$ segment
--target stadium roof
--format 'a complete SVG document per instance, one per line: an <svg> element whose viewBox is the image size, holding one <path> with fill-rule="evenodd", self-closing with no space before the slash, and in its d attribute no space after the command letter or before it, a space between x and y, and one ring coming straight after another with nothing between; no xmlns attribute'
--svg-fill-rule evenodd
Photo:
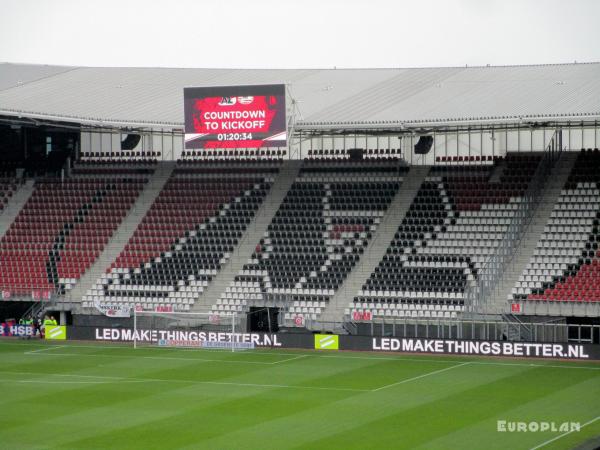
<svg viewBox="0 0 600 450"><path fill-rule="evenodd" d="M461 123L517 122L521 120L594 120L600 118L600 63L517 66L388 69L222 69L67 67L0 63L0 114L108 126L183 128L183 87L192 86L286 83L297 107L296 129L374 128L449 125Z"/></svg>

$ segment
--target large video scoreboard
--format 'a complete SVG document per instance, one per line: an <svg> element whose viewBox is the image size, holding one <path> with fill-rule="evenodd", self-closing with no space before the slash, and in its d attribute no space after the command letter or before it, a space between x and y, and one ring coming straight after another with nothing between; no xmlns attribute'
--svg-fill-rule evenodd
<svg viewBox="0 0 600 450"><path fill-rule="evenodd" d="M285 85L253 85L249 86L197 87L184 88L185 149L285 147L287 143Z"/></svg>

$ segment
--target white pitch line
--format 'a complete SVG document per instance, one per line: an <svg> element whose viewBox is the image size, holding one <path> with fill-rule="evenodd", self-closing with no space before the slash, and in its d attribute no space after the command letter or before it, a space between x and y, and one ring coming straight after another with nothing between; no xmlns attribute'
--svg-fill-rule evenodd
<svg viewBox="0 0 600 450"><path fill-rule="evenodd" d="M147 349L154 350L158 349L166 351L183 352L188 352L223 353L227 353L231 354L233 352L227 349L189 348L181 348L176 350L172 348L166 347L142 347L142 349ZM273 348L269 347L255 347L254 351L250 352L246 352L245 354L254 356L273 355L292 356L296 356L298 352L294 353L280 352Z"/></svg>
<svg viewBox="0 0 600 450"><path fill-rule="evenodd" d="M324 387L312 386L290 385L268 384L239 383L229 382L200 381L198 382L191 382L201 384L224 385L242 386L257 387L267 387L280 388L303 389L316 390L339 391L362 392L366 393L372 391L367 389L342 388Z"/></svg>
<svg viewBox="0 0 600 450"><path fill-rule="evenodd" d="M395 386L403 384L420 379L426 377L440 373L453 369L470 364L468 361L464 363L459 364L452 366L446 368L430 372L417 376L380 387L372 390L372 392L375 392Z"/></svg>
<svg viewBox="0 0 600 450"><path fill-rule="evenodd" d="M454 363L459 362L456 360L437 359L429 358L410 358L402 356L394 357L379 357L375 356L371 357L367 356L323 355L315 354L314 357L325 358L335 358L346 359L369 360L396 361L426 362L439 363ZM467 363L472 364L502 366L531 367L539 367L567 369L577 369L600 370L600 366L596 367L584 366L553 365L549 364L527 363L515 363L495 361L477 361L473 360ZM582 360L572 362L587 362Z"/></svg>
<svg viewBox="0 0 600 450"><path fill-rule="evenodd" d="M25 354L37 353L62 348L67 347L69 346L63 345L55 345L47 347L41 349L33 350L24 353L27 353Z"/></svg>
<svg viewBox="0 0 600 450"><path fill-rule="evenodd" d="M0 379L0 383L9 382L22 383L45 384L102 384L113 384L118 382L116 381L89 381L67 380L14 380ZM146 382L146 380L122 380L118 383L139 383Z"/></svg>
<svg viewBox="0 0 600 450"><path fill-rule="evenodd" d="M170 360L179 361L202 362L212 362L238 364L272 365L281 362L289 361L293 359L297 359L301 357L306 357L310 355L303 355L292 358L274 362L256 361L229 360L223 359L192 358L178 357L165 357L139 356L135 358L155 360ZM81 357L79 356L88 357L120 358L132 359L131 356L123 355L87 354L89 353L61 353L54 352L50 353L46 353L40 356L56 356ZM24 352L24 354L37 356L40 353L28 352Z"/></svg>
<svg viewBox="0 0 600 450"><path fill-rule="evenodd" d="M174 357L160 357L142 356L141 359L162 360L175 360L188 361L211 362L236 363L239 364L249 364L270 365L275 363L270 362L256 361L227 360L217 359L194 358ZM115 355L101 355L104 356L111 357L115 357ZM130 358L127 356L121 356L123 357Z"/></svg>
<svg viewBox="0 0 600 450"><path fill-rule="evenodd" d="M303 354L306 356L311 356L315 358L331 358L365 360L400 361L430 362L435 363L453 363L458 360L452 360L433 358L412 358L401 355L395 356L353 356L341 354L331 355L323 355L316 353L312 354ZM600 366L596 367L586 366L566 365L570 363L564 365L532 363L524 363L492 361L477 361L473 360L468 363L473 364L499 366L534 367L566 369L600 370ZM116 344L106 345L62 345L59 347L68 348L123 349L133 349L132 347ZM291 356L296 356L298 353L280 352L265 348L264 351L253 352L252 356L272 355ZM46 344L19 342L0 342L1 345L41 346ZM213 349L209 350L189 349L182 349L177 351L226 352L231 354L231 350L225 350ZM136 350L155 350L174 351L173 349L163 349L156 347L143 347ZM573 360L572 363L585 363L592 361L578 360ZM23 352L29 355L31 352ZM474 358L478 355L472 355ZM104 356L102 355L93 355L96 356Z"/></svg>
<svg viewBox="0 0 600 450"><path fill-rule="evenodd" d="M135 350L135 353L146 350L152 351L177 352L218 353L226 353L231 354L232 350L197 348L177 348L179 349L153 346L139 347ZM78 348L103 349L116 350L134 350L133 346L128 346L120 342L106 345L99 344L95 345L86 345L74 343L70 345L52 345L51 348L62 347L77 349ZM283 356L297 356L298 352L293 353L289 352L278 352L275 348L265 347L259 347L254 350L258 350L251 353L253 357L256 356L274 355ZM2 342L0 339L0 346L5 345L26 346L43 347L42 351L51 345L41 343L13 342ZM23 352L29 353L34 351ZM250 353L245 354L250 355Z"/></svg>
<svg viewBox="0 0 600 450"><path fill-rule="evenodd" d="M69 374L43 374L49 376L77 377L102 379L111 380L115 383L128 381L133 382L154 382L179 383L197 385L221 385L228 386L251 387L277 388L300 389L314 390L335 391L360 392L366 393L372 391L368 389L342 388L311 386L293 385L271 384L245 383L210 381L182 380L149 378L117 377L88 375ZM0 371L0 373L8 374L27 375L40 375L40 373L30 372L22 372Z"/></svg>
<svg viewBox="0 0 600 450"><path fill-rule="evenodd" d="M79 357L97 357L120 358L131 358L124 355L110 355L96 354L74 353L59 353L55 352L42 354L38 353L28 352L24 352L25 355L38 356L56 356Z"/></svg>
<svg viewBox="0 0 600 450"><path fill-rule="evenodd" d="M432 358L412 358L399 355L397 357L389 356L352 356L340 354L332 355L323 355L315 353L313 354L302 354L300 357L329 358L365 360L398 361L428 362L437 363L453 363L458 360L451 360ZM494 361L468 361L471 364L502 366L555 368L562 369L600 370L600 367L559 365L532 363L517 363ZM65 348L120 349L129 348L124 346L112 345L60 345L51 348L60 347ZM285 356L296 356L296 353L263 351L252 353L252 356L274 355ZM231 351L215 349L208 350L188 349L181 349L180 352L191 352L195 351L206 352L224 352L231 353ZM141 350L156 350L175 351L172 349L162 349L154 347L138 348L136 351ZM78 355L87 356L101 356L112 357L115 355L105 355L69 354L68 356L74 356ZM276 364L280 362L260 362L263 364ZM23 353L28 354L40 351L30 351ZM14 345L29 345L26 343L20 343ZM67 356L66 354L55 354L61 356ZM118 355L118 357L127 357L124 355ZM575 362L587 362L585 361L572 361ZM212 361L207 359L205 361Z"/></svg>
<svg viewBox="0 0 600 450"><path fill-rule="evenodd" d="M531 448L530 450L536 450L545 446L565 436L574 432L576 430L571 430L555 437L540 444L536 446ZM580 426L580 429L597 421L598 420L600 420L600 416L598 416L593 419L587 422Z"/></svg>
<svg viewBox="0 0 600 450"><path fill-rule="evenodd" d="M78 374L52 373L29 372L15 371L0 371L0 373L4 374L23 375L51 376L58 377L66 377L89 378L101 379L114 380L125 380L129 379L136 380L140 380L140 378L132 378L113 376L94 375ZM141 380L146 380L145 378Z"/></svg>
<svg viewBox="0 0 600 450"><path fill-rule="evenodd" d="M497 363L493 362L479 361L470 361L471 364L478 365L498 365L509 366L532 367L548 368L571 369L579 369L596 370L600 370L600 367L578 366L567 366L546 364L524 363L503 363L499 362Z"/></svg>
<svg viewBox="0 0 600 450"><path fill-rule="evenodd" d="M311 356L309 355L303 354L305 355L300 355L295 357L281 360L273 362L267 363L265 364L273 365L287 362L304 358Z"/></svg>
<svg viewBox="0 0 600 450"><path fill-rule="evenodd" d="M75 341L71 341L70 345L64 345L61 347L76 348L107 349L114 350L134 350L137 352L145 350L155 351L176 352L199 352L222 353L232 353L232 351L224 349L180 348L176 349L167 347L149 346L139 346L135 350L132 344L128 345L124 342L115 342L106 345L100 344L91 345L79 344ZM293 353L289 352L279 352L276 348L266 347L258 347L251 353L253 356L266 355L273 355L294 356L298 355L298 352ZM49 344L30 342L18 342L4 341L0 340L0 346L5 345L47 347Z"/></svg>
<svg viewBox="0 0 600 450"><path fill-rule="evenodd" d="M166 359L176 359L194 361L238 363L270 365L310 356L316 358L332 358L345 359L393 361L400 362L406 361L413 362L450 363L458 362L454 360L418 358L395 357L367 357L338 355L340 356L313 354L315 355L303 354L295 358L291 358L275 362L251 361L237 361L205 359L201 358L163 357L152 357L138 356L141 358ZM520 363L477 361L468 361L469 364L478 365L503 366L549 368L576 370L595 370L600 371L600 367L559 365L528 363ZM117 358L130 358L130 356L122 355L111 355L95 354L73 353L69 354L52 352L51 354L45 354L45 356L87 356ZM290 353L273 353L273 355L295 355ZM23 353L28 355L40 353L31 351ZM76 348L78 347L61 346L64 348ZM264 355L269 353L256 353ZM93 346L89 346L85 348L93 348Z"/></svg>
<svg viewBox="0 0 600 450"><path fill-rule="evenodd" d="M458 362L454 360L418 358L395 357L370 357L335 355L320 355L315 353L314 355L306 354L296 356L296 358L291 358L275 362L251 361L232 361L228 360L195 358L171 357L156 357L138 356L144 359L165 359L184 360L204 362L219 362L249 364L256 364L271 365L283 362L310 356L316 358L333 358L344 359L394 361L400 362L404 361L415 362L450 363ZM600 367L556 365L549 364L497 362L479 361L468 361L469 364L478 365L503 366L548 368L566 369L587 370L600 370ZM130 356L122 355L89 354L81 353L59 353L54 352L46 353L41 356L86 356L114 358L130 358ZM272 355L295 355L290 353L272 353ZM40 352L30 351L23 354L35 355ZM78 348L67 346L60 346L64 348ZM85 348L94 348L92 345ZM264 355L269 353L256 353Z"/></svg>

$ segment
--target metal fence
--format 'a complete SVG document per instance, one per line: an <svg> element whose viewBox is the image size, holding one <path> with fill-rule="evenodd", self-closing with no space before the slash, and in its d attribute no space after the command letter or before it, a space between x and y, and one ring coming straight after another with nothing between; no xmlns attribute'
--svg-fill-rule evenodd
<svg viewBox="0 0 600 450"><path fill-rule="evenodd" d="M563 321L531 322L527 323L492 320L440 320L400 318L387 318L383 320L379 320L360 322L312 322L307 324L314 332L321 331L344 333L363 336L384 337L481 340L498 341L514 341L556 343L565 343L570 342L577 343L600 344L600 325L588 324L568 324Z"/></svg>
<svg viewBox="0 0 600 450"><path fill-rule="evenodd" d="M519 246L527 228L533 217L537 206L541 201L544 186L554 164L560 155L559 151L549 149L544 154L530 182L527 190L520 200L505 234L492 254L488 258L479 272L476 283L466 289L464 296L466 309L471 313L491 313L490 304L496 288L507 266L515 254L515 250ZM500 313L505 311L494 311Z"/></svg>

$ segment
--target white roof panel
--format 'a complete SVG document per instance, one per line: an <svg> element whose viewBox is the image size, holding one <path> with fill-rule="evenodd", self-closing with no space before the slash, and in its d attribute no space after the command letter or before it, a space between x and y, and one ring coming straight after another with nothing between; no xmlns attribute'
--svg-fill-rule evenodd
<svg viewBox="0 0 600 450"><path fill-rule="evenodd" d="M3 90L21 85L26 83L69 71L75 69L75 67L39 65L4 63L0 63L0 91Z"/></svg>
<svg viewBox="0 0 600 450"><path fill-rule="evenodd" d="M375 69L310 69L302 70L131 68L90 68L0 64L0 114L11 114L85 122L127 125L151 125L178 128L183 126L183 87L193 86L285 83L296 103L299 116L296 123L298 127L379 125L394 123L417 123L492 120L511 118L554 117L600 117L600 63L582 64L457 68Z"/></svg>

